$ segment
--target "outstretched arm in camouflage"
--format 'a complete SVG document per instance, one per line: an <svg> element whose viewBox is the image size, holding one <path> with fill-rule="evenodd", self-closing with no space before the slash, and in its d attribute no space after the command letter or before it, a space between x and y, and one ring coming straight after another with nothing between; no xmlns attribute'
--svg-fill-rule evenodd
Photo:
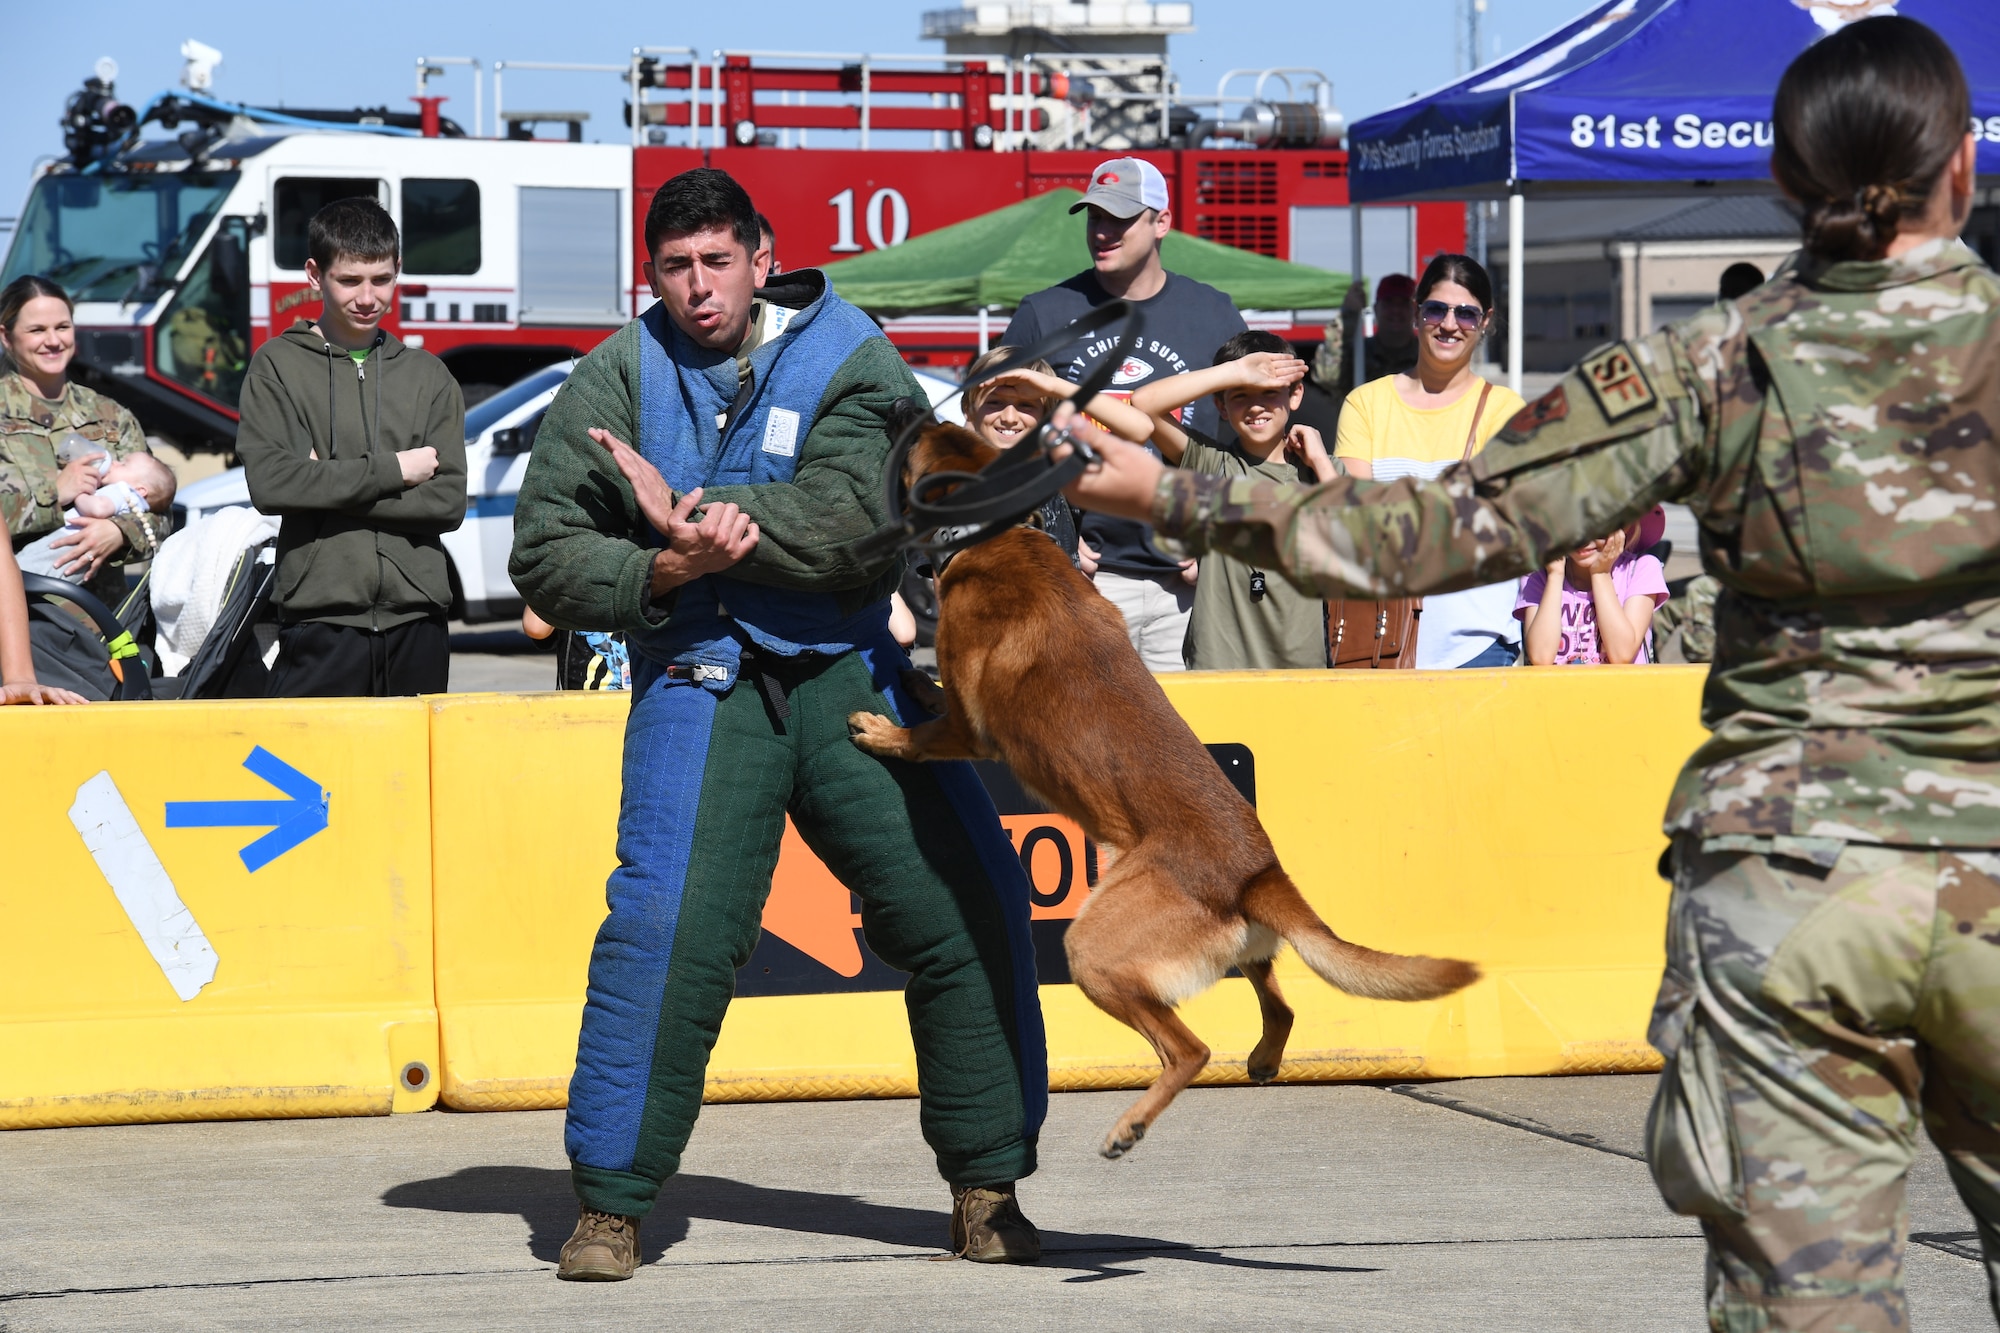
<svg viewBox="0 0 2000 1333"><path fill-rule="evenodd" d="M1158 533L1194 551L1216 550L1264 569L1275 569L1308 595L1409 596L1462 590L1529 573L1548 557L1619 529L1659 502L1687 495L1702 477L1712 444L1704 422L1716 420L1713 371L1733 361L1713 346L1741 333L1717 314L1715 328L1693 328L1703 341L1701 362L1669 332L1595 353L1544 398L1524 409L1479 457L1446 470L1436 481L1407 479L1385 484L1345 477L1306 489L1162 469L1105 446L1105 462L1071 488L1073 500L1102 512L1150 518ZM1149 513L1136 512L1137 493L1149 480L1154 488Z"/></svg>
<svg viewBox="0 0 2000 1333"><path fill-rule="evenodd" d="M1101 458L1064 492L1075 506L1110 516L1146 521L1152 510L1153 498L1161 479L1169 470L1159 458L1140 446L1123 441L1074 414L1067 404L1059 405L1053 420L1094 447ZM1069 445L1058 445L1052 455L1058 461L1069 457Z"/></svg>

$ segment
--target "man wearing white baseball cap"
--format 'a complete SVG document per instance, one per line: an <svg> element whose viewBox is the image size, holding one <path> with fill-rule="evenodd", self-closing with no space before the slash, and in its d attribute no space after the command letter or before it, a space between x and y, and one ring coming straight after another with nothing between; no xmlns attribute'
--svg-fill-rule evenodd
<svg viewBox="0 0 2000 1333"><path fill-rule="evenodd" d="M1145 327L1134 345L1106 337L1080 337L1069 348L1048 358L1059 374L1076 383L1110 354L1122 359L1108 391L1125 398L1147 381L1209 367L1219 346L1247 326L1224 293L1163 268L1159 246L1173 226L1167 179L1153 163L1129 156L1096 166L1087 192L1071 211L1087 213L1085 232L1093 266L1061 284L1025 297L1003 337L1004 344L1020 348L1060 329L1109 300L1124 299L1139 309ZM1161 552L1150 540L1150 529L1138 522L1085 513L1079 525L1080 537L1097 559L1096 586L1124 615L1132 642L1151 671L1184 670L1184 643L1193 602L1193 562L1179 562ZM1193 426L1211 436L1219 433L1212 402L1205 399L1185 409Z"/></svg>

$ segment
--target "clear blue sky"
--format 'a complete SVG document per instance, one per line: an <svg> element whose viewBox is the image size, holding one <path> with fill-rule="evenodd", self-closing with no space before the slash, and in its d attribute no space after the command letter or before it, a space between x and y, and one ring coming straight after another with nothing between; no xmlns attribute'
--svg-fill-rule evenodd
<svg viewBox="0 0 2000 1333"><path fill-rule="evenodd" d="M952 6L952 0L764 0L760 3L654 6L499 0L317 6L220 0L194 6L112 0L102 9L78 3L19 7L8 17L9 108L0 140L0 215L16 214L36 158L62 152L58 119L63 101L104 54L118 60L120 98L139 105L178 82L180 42L192 36L224 52L216 95L253 103L340 107L384 104L408 110L417 55L476 55L489 67L495 59L622 63L635 44L917 53L941 49L917 39L921 11ZM1188 92L1207 91L1225 69L1283 64L1322 67L1334 78L1337 104L1354 121L1454 75L1454 0L1193 0L1197 32L1173 39L1172 60ZM509 77L510 104L590 110L589 138L618 141L623 85L607 74L523 74ZM1485 31L1512 50L1587 7L1589 0L1489 0ZM471 92L468 73L455 70L434 88L453 97L445 114L470 118Z"/></svg>

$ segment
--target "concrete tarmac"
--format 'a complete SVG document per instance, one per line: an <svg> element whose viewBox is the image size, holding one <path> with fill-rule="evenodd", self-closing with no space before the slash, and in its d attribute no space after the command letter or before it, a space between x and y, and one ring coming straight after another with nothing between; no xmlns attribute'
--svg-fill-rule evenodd
<svg viewBox="0 0 2000 1333"><path fill-rule="evenodd" d="M632 1282L601 1286L557 1283L552 1264L574 1221L558 1113L426 1114L377 1119L188 1124L26 1131L0 1137L0 1331L117 1330L699 1328L1144 1330L1253 1327L1376 1330L1689 1330L1702 1327L1702 1247L1695 1225L1664 1210L1639 1159L1650 1076L1190 1090L1128 1159L1107 1163L1094 1151L1129 1092L1056 1095L1042 1140L1042 1169L1021 1191L1048 1249L1039 1267L994 1269L945 1259L949 1199L921 1143L914 1100L707 1107L683 1163L642 1232L645 1265ZM1918 1330L1992 1328L1971 1222L1928 1147L1912 1176L1908 1281Z"/></svg>
<svg viewBox="0 0 2000 1333"><path fill-rule="evenodd" d="M475 625L453 621L449 627L450 663L448 691L456 693L503 691L544 691L556 689L556 658L550 645L529 639L512 620Z"/></svg>

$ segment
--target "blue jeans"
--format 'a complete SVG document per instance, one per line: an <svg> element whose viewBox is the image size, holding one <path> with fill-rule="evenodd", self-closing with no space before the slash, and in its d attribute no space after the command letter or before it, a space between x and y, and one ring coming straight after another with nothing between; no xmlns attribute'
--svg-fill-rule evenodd
<svg viewBox="0 0 2000 1333"><path fill-rule="evenodd" d="M1515 665L1518 655L1518 649L1513 645L1496 640L1495 642L1472 659L1461 664L1459 669L1487 667L1505 667Z"/></svg>

